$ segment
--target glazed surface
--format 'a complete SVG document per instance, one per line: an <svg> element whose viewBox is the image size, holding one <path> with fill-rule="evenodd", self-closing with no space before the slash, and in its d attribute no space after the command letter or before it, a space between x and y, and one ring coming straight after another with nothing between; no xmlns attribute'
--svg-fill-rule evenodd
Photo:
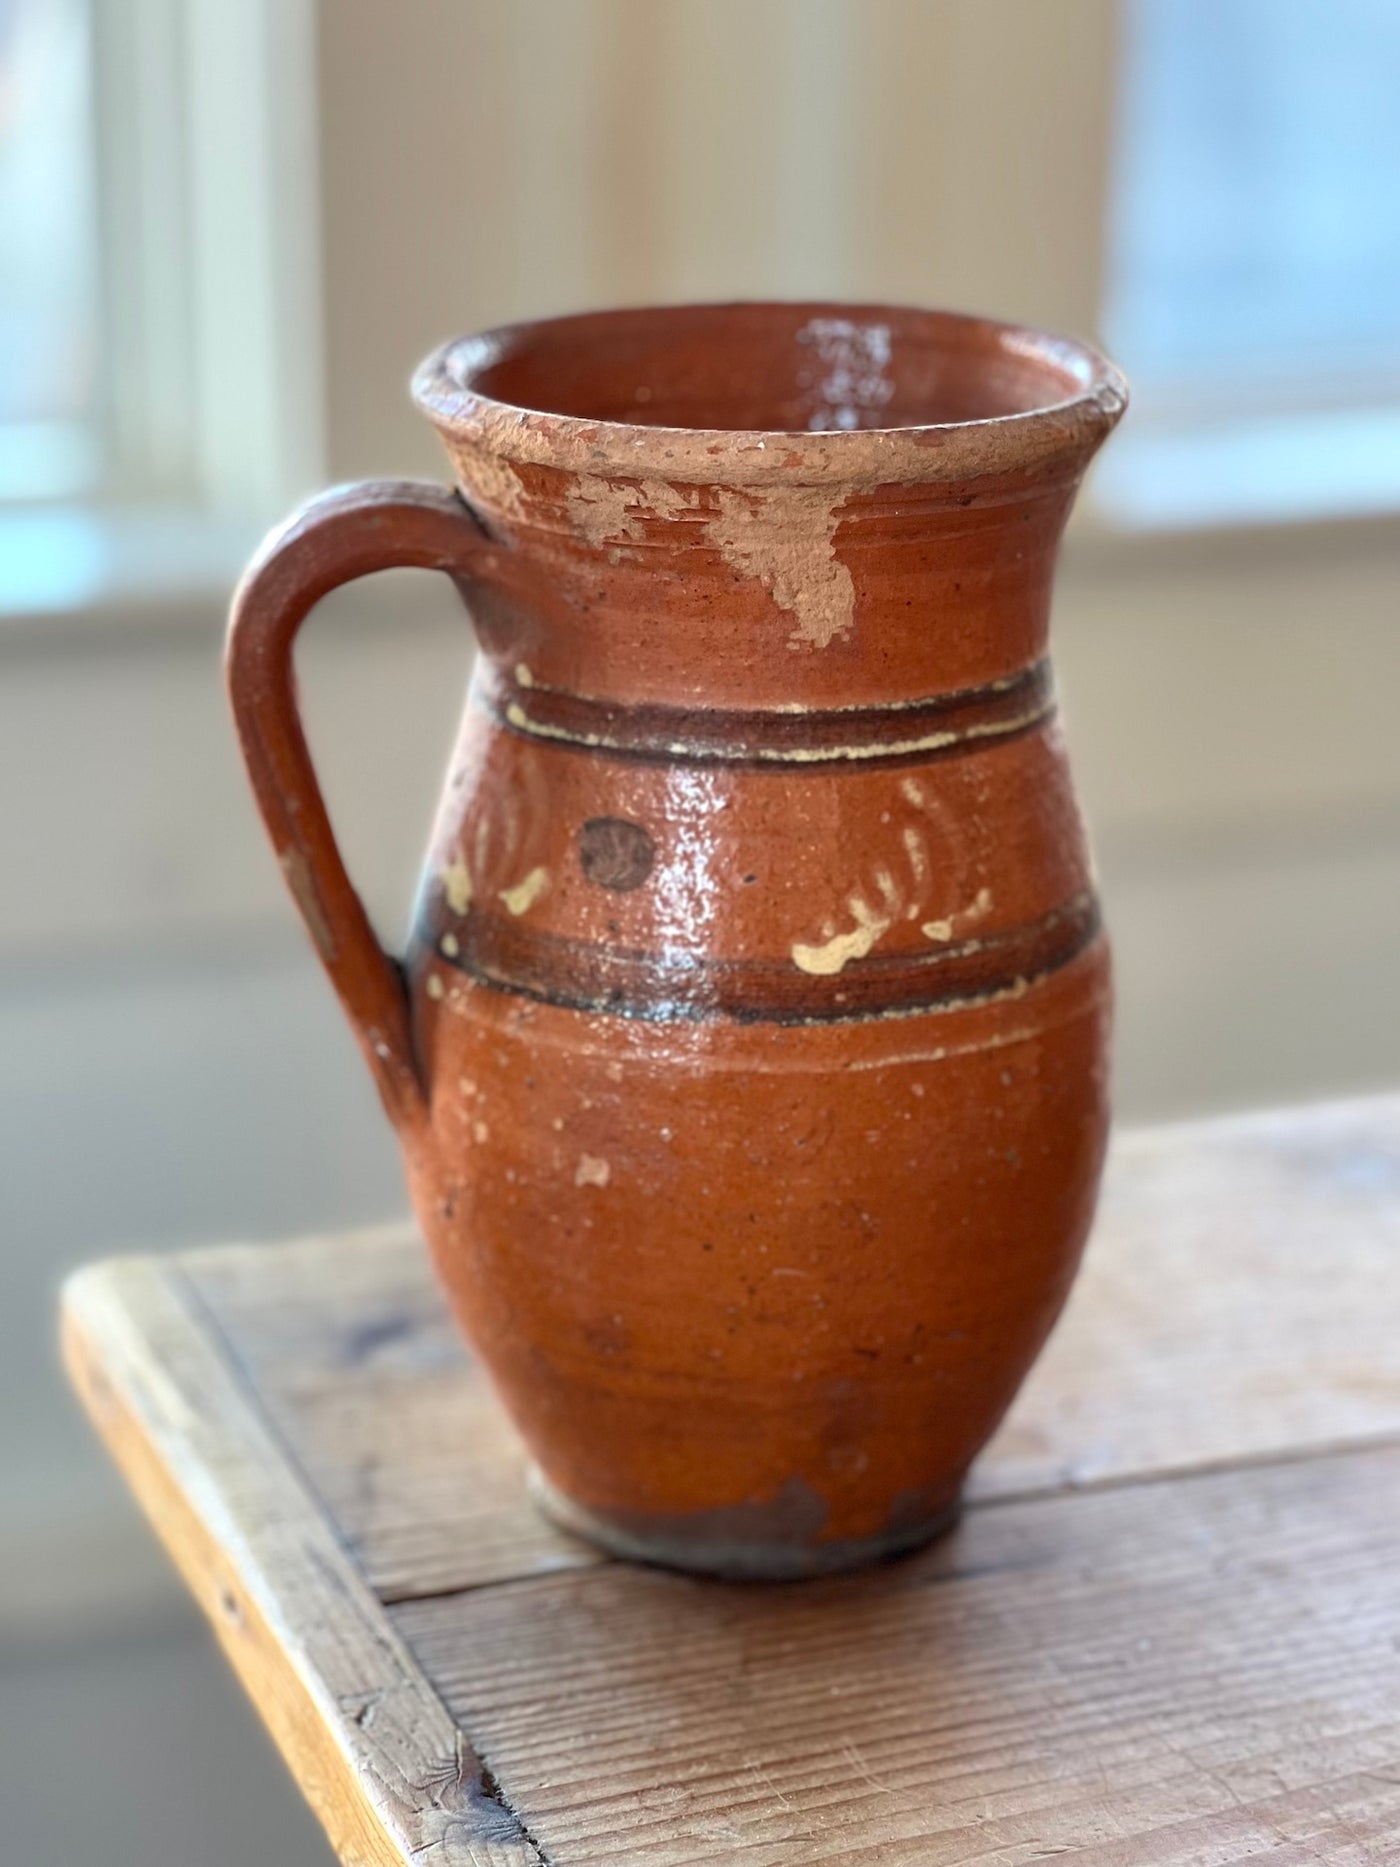
<svg viewBox="0 0 1400 1867"><path fill-rule="evenodd" d="M556 1491L628 1536L660 1546L820 1548L890 1540L948 1512L969 1462L1001 1417L1063 1303L1086 1232L1107 1128L1108 959L1058 730L1048 698L1031 725L923 755L806 762L630 754L537 736L503 722L489 673L468 705L409 959L419 1046L434 1093L417 1206L446 1285Z"/></svg>
<svg viewBox="0 0 1400 1867"><path fill-rule="evenodd" d="M418 1212L455 1305L551 1482L584 1506L658 1538L733 1541L740 1527L765 1546L880 1537L941 1514L1014 1394L1065 1299L1088 1225L1106 1132L1107 971L1102 940L1023 995L908 1017L785 1027L710 1019L670 1025L556 1009L478 984L429 960L425 976L447 981L425 1024L424 1045L438 1084L428 1162L416 1186Z"/></svg>

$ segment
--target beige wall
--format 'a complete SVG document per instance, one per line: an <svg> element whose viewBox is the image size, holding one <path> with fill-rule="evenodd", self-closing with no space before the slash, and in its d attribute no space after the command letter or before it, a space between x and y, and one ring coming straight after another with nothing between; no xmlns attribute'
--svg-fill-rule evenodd
<svg viewBox="0 0 1400 1867"><path fill-rule="evenodd" d="M423 0L392 10L372 0L341 0L320 10L323 231L332 466L338 475L430 460L401 392L409 362L451 331L585 305L665 298L824 294L957 304L1085 332L1094 324L1109 125L1114 6L1103 0L715 0Z"/></svg>

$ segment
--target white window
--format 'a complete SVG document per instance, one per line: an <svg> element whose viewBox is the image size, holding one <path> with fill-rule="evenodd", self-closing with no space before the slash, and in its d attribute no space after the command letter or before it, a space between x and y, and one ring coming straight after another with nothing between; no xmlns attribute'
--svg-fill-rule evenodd
<svg viewBox="0 0 1400 1867"><path fill-rule="evenodd" d="M1326 7L1266 0L1124 0L1115 174L1106 269L1105 336L1136 385L1135 419L1106 467L1099 491L1112 512L1148 523L1316 516L1400 506L1400 8L1391 0L1330 0Z"/></svg>
<svg viewBox="0 0 1400 1867"><path fill-rule="evenodd" d="M308 0L0 0L0 616L224 591L258 532L291 497L319 479L319 329L311 14Z"/></svg>
<svg viewBox="0 0 1400 1867"><path fill-rule="evenodd" d="M98 247L90 19L84 0L13 0L0 10L0 393L0 499L62 495L89 490L100 475L100 452L97 413Z"/></svg>

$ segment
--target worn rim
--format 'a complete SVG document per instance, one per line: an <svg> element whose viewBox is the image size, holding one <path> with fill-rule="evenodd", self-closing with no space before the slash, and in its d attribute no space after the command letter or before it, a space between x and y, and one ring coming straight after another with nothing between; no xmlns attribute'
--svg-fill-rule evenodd
<svg viewBox="0 0 1400 1867"><path fill-rule="evenodd" d="M513 462L606 476L660 478L702 484L876 484L900 481L945 481L1034 468L1065 456L1085 463L1117 422L1127 404L1127 385L1120 371L1092 346L1025 327L965 314L895 306L834 302L740 301L594 313L510 325L447 341L427 358L412 378L413 397L448 442ZM487 371L508 358L560 339L585 342L629 319L694 326L696 319L767 315L789 320L794 316L890 321L936 334L991 339L995 351L1044 368L1047 381L1068 382L1072 392L1026 410L955 422L838 430L691 428L633 424L511 404L476 386Z"/></svg>

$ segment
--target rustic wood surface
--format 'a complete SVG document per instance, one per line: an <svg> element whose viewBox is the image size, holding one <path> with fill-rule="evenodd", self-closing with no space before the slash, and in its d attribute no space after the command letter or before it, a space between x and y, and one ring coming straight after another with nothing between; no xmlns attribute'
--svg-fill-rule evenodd
<svg viewBox="0 0 1400 1867"><path fill-rule="evenodd" d="M538 1520L521 1493L522 1453L446 1317L407 1230L103 1265L78 1276L65 1297L66 1352L79 1389L345 1860L526 1863L746 1861L765 1867L824 1861L1002 1866L1056 1856L1096 1863L1400 1862L1400 1096L1127 1135L1116 1144L1099 1227L1070 1312L979 1470L962 1526L924 1555L856 1578L790 1587L727 1587L614 1565Z"/></svg>

